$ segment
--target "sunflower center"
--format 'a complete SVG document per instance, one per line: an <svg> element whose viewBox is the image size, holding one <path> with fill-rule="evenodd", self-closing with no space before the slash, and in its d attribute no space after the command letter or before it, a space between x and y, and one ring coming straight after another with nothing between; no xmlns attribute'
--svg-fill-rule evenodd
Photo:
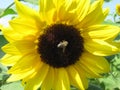
<svg viewBox="0 0 120 90"><path fill-rule="evenodd" d="M80 33L75 27L71 25L61 24L55 24L51 26L48 26L45 30L44 34L39 37L38 49L38 53L42 56L40 56L43 62L50 65L51 66L56 68L65 67L66 67L75 63L79 60L79 58L81 55L83 51L83 39L80 35Z"/></svg>

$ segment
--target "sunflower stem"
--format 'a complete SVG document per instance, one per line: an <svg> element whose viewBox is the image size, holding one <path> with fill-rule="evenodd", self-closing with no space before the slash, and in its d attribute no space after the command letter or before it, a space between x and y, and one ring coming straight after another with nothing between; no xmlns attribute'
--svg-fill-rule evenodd
<svg viewBox="0 0 120 90"><path fill-rule="evenodd" d="M4 11L4 12L8 9L14 5L14 2L12 2Z"/></svg>

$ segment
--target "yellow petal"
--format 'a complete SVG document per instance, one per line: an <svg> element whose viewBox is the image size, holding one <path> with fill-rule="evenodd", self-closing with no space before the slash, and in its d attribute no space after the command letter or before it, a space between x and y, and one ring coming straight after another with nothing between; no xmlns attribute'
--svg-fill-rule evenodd
<svg viewBox="0 0 120 90"><path fill-rule="evenodd" d="M99 78L100 74L107 73L110 71L110 66L106 59L104 57L98 56L93 55L87 52L86 52L84 53L83 53L81 57L79 63L81 67L82 65L82 67L86 72L90 74L91 77L93 77L96 76L94 77L98 76Z"/></svg>
<svg viewBox="0 0 120 90"><path fill-rule="evenodd" d="M51 66L46 77L43 82L41 86L41 90L51 90L53 87L53 83L55 79L56 75L55 77L54 70L54 68L52 67ZM48 82L48 80L49 80L49 81Z"/></svg>
<svg viewBox="0 0 120 90"><path fill-rule="evenodd" d="M76 9L77 5L76 1L70 0L53 0L55 6L56 12L54 15L56 17L58 17L54 19L59 23L63 22L61 23L67 23L73 20L76 14L75 10L73 9ZM61 13L62 13L62 14L61 15Z"/></svg>
<svg viewBox="0 0 120 90"><path fill-rule="evenodd" d="M55 90L70 90L70 85L68 75L65 69L63 68L58 68L60 69L56 69L55 78L56 79L54 84Z"/></svg>
<svg viewBox="0 0 120 90"><path fill-rule="evenodd" d="M12 66L22 57L19 55L13 55L7 54L2 57L0 62L4 65L8 66Z"/></svg>
<svg viewBox="0 0 120 90"><path fill-rule="evenodd" d="M43 65L43 61L42 63L38 57L39 62L38 60L38 62L36 61L37 62L33 69L32 68L32 72L34 69L34 72L33 73L28 75L28 76L23 78L22 80L22 84L25 85L26 85L26 81L27 82L33 78L34 78L37 73L38 75L38 73L40 69ZM24 71L23 74L25 73ZM36 57L36 59L37 59L37 58ZM22 73L21 72L21 74L22 74Z"/></svg>
<svg viewBox="0 0 120 90"><path fill-rule="evenodd" d="M8 54L17 55L21 55L21 54L17 48L10 43L7 44L2 47L2 49L3 51Z"/></svg>
<svg viewBox="0 0 120 90"><path fill-rule="evenodd" d="M34 71L32 69L31 71L23 72L25 73L16 74L12 74L7 80L7 82L11 82L20 80L26 77L29 78L28 76L34 73Z"/></svg>
<svg viewBox="0 0 120 90"><path fill-rule="evenodd" d="M59 23L62 22L67 23L68 21L72 21L75 16L74 17L74 13L76 14L76 12L72 13L74 12L73 11L74 9L73 8L77 6L74 5L76 1L70 0L58 0L60 1L54 0L56 7L55 7L57 10L58 21ZM62 13L62 14L61 15L61 13Z"/></svg>
<svg viewBox="0 0 120 90"><path fill-rule="evenodd" d="M32 78L26 83L25 90L36 90L40 87L44 80L47 74L48 74L49 66L45 64L42 65L42 66L35 76Z"/></svg>
<svg viewBox="0 0 120 90"><path fill-rule="evenodd" d="M79 12L80 12L79 15L80 19L79 17L80 22L86 15L88 11L90 4L90 0L81 0L81 1L78 8ZM79 3L79 0L78 1Z"/></svg>
<svg viewBox="0 0 120 90"><path fill-rule="evenodd" d="M55 4L56 7L55 7L57 10L58 22L60 22L67 23L71 25L71 24L74 25L72 24L77 24L78 22L79 21L83 19L87 13L88 9L89 9L90 1L91 0L62 0L56 1L58 0L53 0Z"/></svg>
<svg viewBox="0 0 120 90"><path fill-rule="evenodd" d="M19 51L19 52L23 54L32 52L33 53L37 52L36 51L36 46L34 42L34 41L23 40L19 40L21 41L17 41L12 43L11 44L16 47Z"/></svg>
<svg viewBox="0 0 120 90"><path fill-rule="evenodd" d="M33 71L31 70L35 71L37 63L38 64L40 64L41 66L40 56L35 54L29 54L25 55L13 66L11 68L8 72L13 74L17 74L24 73L27 71ZM26 62L27 62L27 63L26 64Z"/></svg>
<svg viewBox="0 0 120 90"><path fill-rule="evenodd" d="M68 1L66 0L52 0L54 4L56 9L57 9L58 12L60 8L64 3L65 5L65 1ZM71 0L69 0L68 4L71 3Z"/></svg>
<svg viewBox="0 0 120 90"><path fill-rule="evenodd" d="M86 77L91 78L98 78L102 77L100 74L94 71L92 71L94 70L88 67L83 63L79 63L79 65L81 68L82 69L86 72L85 73Z"/></svg>
<svg viewBox="0 0 120 90"><path fill-rule="evenodd" d="M115 37L119 34L120 30L120 28L115 26L109 25L94 25L92 26L91 26L87 28L85 28L85 29L82 33L83 38L86 39L90 39L88 38L94 39L98 39L105 40L110 39L114 40Z"/></svg>
<svg viewBox="0 0 120 90"><path fill-rule="evenodd" d="M10 21L11 28L12 27L16 32L27 35L36 35L36 34L39 30L39 28L38 23L39 23L40 26L40 23L38 22L33 21L33 20L26 19L20 18L16 18Z"/></svg>
<svg viewBox="0 0 120 90"><path fill-rule="evenodd" d="M20 17L22 17L26 18L24 17L31 19L35 19L38 20L36 19L40 20L38 19L39 17L39 13L35 10L21 3L20 1L16 0L15 1L16 8L18 12L18 15L19 13Z"/></svg>
<svg viewBox="0 0 120 90"><path fill-rule="evenodd" d="M30 70L25 71L21 72L19 69L20 72L16 74L13 73L7 80L7 82L11 82L15 81L22 80L22 83L27 83L26 82L27 81L36 75L37 72L39 67L40 67L40 63L38 67L38 65L34 65L36 66ZM24 82L23 82L23 81L24 81Z"/></svg>
<svg viewBox="0 0 120 90"><path fill-rule="evenodd" d="M51 24L53 22L55 10L54 7L55 7L53 3L53 0L40 0L40 16L42 20L47 22L47 24Z"/></svg>
<svg viewBox="0 0 120 90"><path fill-rule="evenodd" d="M79 5L75 5L77 6L76 11L77 15L75 15L75 18L74 16L73 21L70 22L75 22L73 23L78 24L78 20L79 22L87 15L90 5L90 0L77 0L77 4ZM78 3L79 3L80 4L78 4Z"/></svg>
<svg viewBox="0 0 120 90"><path fill-rule="evenodd" d="M102 56L107 56L115 54L119 52L120 51L119 47L120 47L119 43L115 42L111 42L113 41L109 42L98 39L91 39L93 40L89 39L89 40L85 40L84 43L84 48L89 52L95 55Z"/></svg>
<svg viewBox="0 0 120 90"><path fill-rule="evenodd" d="M19 34L19 33L14 31L11 27L2 27L2 32L5 38L10 42L12 42L16 40L20 40L25 36L23 34ZM16 37L17 37L17 38L16 39Z"/></svg>
<svg viewBox="0 0 120 90"><path fill-rule="evenodd" d="M86 14L86 16L78 25L78 27L83 27L83 28L87 27L91 25L98 24L104 21L105 18L109 11L109 9L108 8L103 11L102 9L101 2L99 1L95 1L91 6L90 10L89 11L87 16Z"/></svg>
<svg viewBox="0 0 120 90"><path fill-rule="evenodd" d="M39 27L43 27L45 24L45 23L41 21L40 17L39 12L21 3L20 1L16 0L15 1L15 3L18 14L21 20L22 17L22 19L25 18L28 24L31 22L33 23L31 23L33 26L36 25ZM29 23L29 21L30 21L30 22Z"/></svg>
<svg viewBox="0 0 120 90"><path fill-rule="evenodd" d="M83 80L82 82L83 78L82 80L77 70L72 66L69 67L67 67L68 74L70 78L70 80L73 84L74 82L74 85L78 87L79 89L84 90L85 90L85 86L83 84Z"/></svg>
<svg viewBox="0 0 120 90"><path fill-rule="evenodd" d="M76 63L74 66L75 68L78 72L80 76L84 87L87 88L88 88L88 79L85 74L85 71L81 69L81 66L80 65Z"/></svg>

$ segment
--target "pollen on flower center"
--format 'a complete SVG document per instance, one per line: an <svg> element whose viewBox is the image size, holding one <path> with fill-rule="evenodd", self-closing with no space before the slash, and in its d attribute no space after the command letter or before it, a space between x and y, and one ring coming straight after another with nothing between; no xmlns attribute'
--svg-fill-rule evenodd
<svg viewBox="0 0 120 90"><path fill-rule="evenodd" d="M55 24L50 26L49 26L43 31L45 31L44 34L39 37L38 49L38 53L39 53L41 58L44 63L48 64L53 67L58 68L62 67L66 67L75 63L79 60L79 58L81 55L83 51L83 39L80 35L80 33L75 27L71 25L61 24Z"/></svg>

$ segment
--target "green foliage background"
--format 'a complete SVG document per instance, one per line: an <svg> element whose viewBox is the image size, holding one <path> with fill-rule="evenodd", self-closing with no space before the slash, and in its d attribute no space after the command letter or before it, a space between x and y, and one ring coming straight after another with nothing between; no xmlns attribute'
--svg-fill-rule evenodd
<svg viewBox="0 0 120 90"><path fill-rule="evenodd" d="M111 68L111 72L107 74L103 75L103 78L95 79L90 79L89 81L90 85L89 83L89 88L86 90L120 90L120 54L117 54L112 56L106 57L106 58L110 64ZM8 67L6 67L0 64L0 90L23 90L23 88L21 84L21 81L9 83L6 82L7 79L10 75L7 74ZM7 7L5 9L1 8L0 9L0 18L4 18L2 17L9 15L13 15L13 19L16 14L17 14L15 8L10 6L14 6L14 2L12 3ZM110 20L106 20L102 23L106 24L110 24L118 26L120 26L120 20L116 19L118 20L116 22L115 18L120 18L117 14L113 14L115 15L111 15L114 19L114 21ZM7 43L7 42L1 32L0 33L0 48L5 44ZM38 5L38 0L22 0L20 1L28 2L35 5ZM4 54L1 49L0 50L0 59ZM71 86L71 90L77 90L77 89ZM106 2L110 2L112 0L105 0ZM120 36L119 36L115 39L120 39ZM91 0L93 1L95 0Z"/></svg>

